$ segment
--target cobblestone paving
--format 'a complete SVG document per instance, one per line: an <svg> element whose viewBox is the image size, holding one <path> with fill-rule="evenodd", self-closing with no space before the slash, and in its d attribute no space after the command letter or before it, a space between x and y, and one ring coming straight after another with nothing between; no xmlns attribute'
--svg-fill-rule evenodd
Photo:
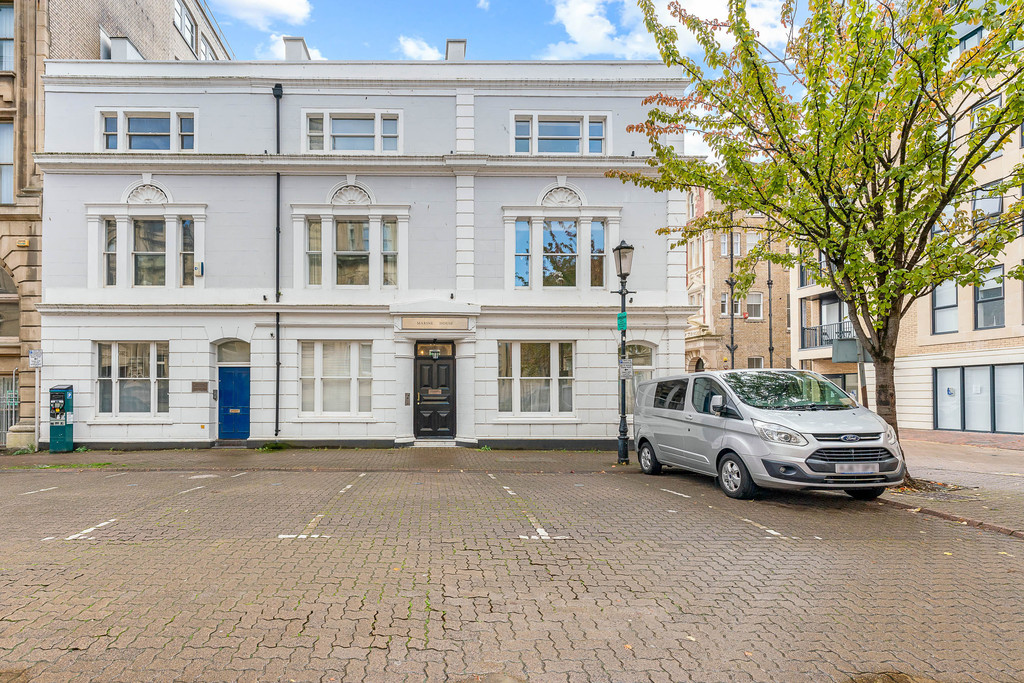
<svg viewBox="0 0 1024 683"><path fill-rule="evenodd" d="M849 681L859 673L893 671L943 681L1024 682L1024 541L833 494L771 494L751 503L728 500L709 479L678 473L646 478L633 467L610 469L608 454L545 454L538 463L500 452L458 456L481 466L382 469L379 454L347 452L344 467L321 471L278 471L268 457L260 470L206 467L162 471L26 470L0 472L0 681L433 681ZM78 462L99 461L91 454L74 454Z"/></svg>

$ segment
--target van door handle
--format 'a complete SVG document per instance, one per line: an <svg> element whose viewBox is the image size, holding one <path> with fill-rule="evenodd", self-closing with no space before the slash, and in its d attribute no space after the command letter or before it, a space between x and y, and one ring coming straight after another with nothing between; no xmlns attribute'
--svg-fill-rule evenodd
<svg viewBox="0 0 1024 683"><path fill-rule="evenodd" d="M692 420L694 416L692 414L684 413L683 415L684 419L688 420Z"/></svg>

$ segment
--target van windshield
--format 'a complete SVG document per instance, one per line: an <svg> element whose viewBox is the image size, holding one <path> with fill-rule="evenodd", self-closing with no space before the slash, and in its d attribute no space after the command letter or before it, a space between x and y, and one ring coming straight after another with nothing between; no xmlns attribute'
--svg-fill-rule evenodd
<svg viewBox="0 0 1024 683"><path fill-rule="evenodd" d="M809 372L780 370L778 371L736 372L723 374L723 379L737 395L742 402L757 408L773 410L844 410L856 407L856 402L832 382Z"/></svg>

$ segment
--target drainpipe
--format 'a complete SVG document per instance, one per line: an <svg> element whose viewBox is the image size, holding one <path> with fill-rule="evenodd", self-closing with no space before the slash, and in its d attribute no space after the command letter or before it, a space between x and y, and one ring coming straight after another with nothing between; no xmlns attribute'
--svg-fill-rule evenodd
<svg viewBox="0 0 1024 683"><path fill-rule="evenodd" d="M275 215L276 223L275 246L275 303L279 303L281 298L281 286L280 282L281 266L281 172L276 171L276 196ZM276 439L280 432L280 408L281 392L280 388L281 380L280 374L281 368L281 317L279 309L275 314L275 390L274 435ZM280 106L283 93L283 86L279 83L273 86L272 92L275 99L276 110L275 114L276 154L281 155L281 139Z"/></svg>

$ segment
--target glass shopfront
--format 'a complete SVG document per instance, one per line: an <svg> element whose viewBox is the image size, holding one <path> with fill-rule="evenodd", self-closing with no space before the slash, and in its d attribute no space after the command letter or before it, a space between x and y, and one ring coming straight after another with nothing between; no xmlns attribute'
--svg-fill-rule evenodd
<svg viewBox="0 0 1024 683"><path fill-rule="evenodd" d="M1024 364L1007 364L945 368L937 368L934 372L934 423L936 429L963 431L1011 433L1024 433Z"/></svg>

